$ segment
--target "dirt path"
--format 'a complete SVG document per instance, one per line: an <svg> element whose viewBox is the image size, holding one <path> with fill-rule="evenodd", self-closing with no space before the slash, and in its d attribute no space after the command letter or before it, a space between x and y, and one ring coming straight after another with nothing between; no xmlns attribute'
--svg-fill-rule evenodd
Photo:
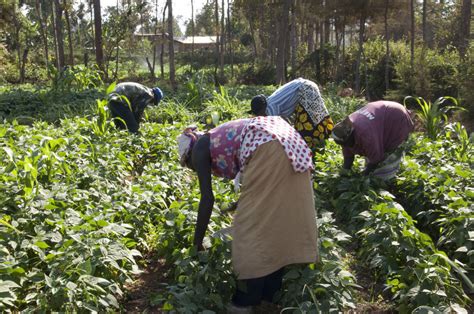
<svg viewBox="0 0 474 314"><path fill-rule="evenodd" d="M160 309L160 305L154 305L153 300L160 292L164 292L163 283L167 283L169 281L168 276L169 269L165 264L165 260L151 257L145 259L147 265L142 273L136 277L133 283L125 287L126 291L126 297L122 300L123 308L126 313L166 313ZM254 308L252 313L257 314L280 313L282 307L268 303L263 303L263 304Z"/></svg>
<svg viewBox="0 0 474 314"><path fill-rule="evenodd" d="M155 296L164 290L162 284L167 282L167 274L169 270L166 268L164 260L151 257L146 259L147 265L143 272L139 275L137 277L134 282L126 287L126 296L123 301L123 306L126 313L163 313L159 306L153 305L151 301Z"/></svg>

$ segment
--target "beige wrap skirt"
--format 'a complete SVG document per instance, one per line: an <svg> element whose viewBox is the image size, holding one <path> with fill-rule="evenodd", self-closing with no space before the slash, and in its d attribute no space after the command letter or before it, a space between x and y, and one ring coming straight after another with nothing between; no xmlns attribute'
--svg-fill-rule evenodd
<svg viewBox="0 0 474 314"><path fill-rule="evenodd" d="M263 277L274 272L287 265L299 263L313 263L318 259L316 213L310 171L303 173L295 172L281 144L277 141L271 141L258 147L244 169L242 176L242 188L233 224L232 239L232 261L234 270L240 280Z"/></svg>

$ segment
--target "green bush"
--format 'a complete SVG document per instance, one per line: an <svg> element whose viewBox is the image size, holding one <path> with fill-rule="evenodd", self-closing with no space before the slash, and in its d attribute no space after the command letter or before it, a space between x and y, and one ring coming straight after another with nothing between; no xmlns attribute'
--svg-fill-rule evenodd
<svg viewBox="0 0 474 314"><path fill-rule="evenodd" d="M215 49L210 49L204 50L195 50L193 54L190 51L178 53L176 60L179 65L188 67L188 66L192 65L194 69L201 69L205 67L212 67L216 64ZM252 61L252 55L245 51L239 52L234 52L232 58L233 63L236 64L248 63ZM231 63L231 56L228 54L224 54L224 62L226 65Z"/></svg>
<svg viewBox="0 0 474 314"><path fill-rule="evenodd" d="M409 47L397 44L397 51L400 57L394 64L396 78L395 76L394 80L395 84L389 92L392 98L400 100L405 95L416 95L428 99L438 98L444 96L450 96L457 97L459 88L458 68L460 64L460 60L456 51L448 51L440 52L426 48L424 51L422 47L416 47L415 52L414 69L411 68Z"/></svg>
<svg viewBox="0 0 474 314"><path fill-rule="evenodd" d="M474 43L471 43L470 49L468 54L466 58L462 61L460 69L460 78L459 76L460 87L459 96L461 104L467 109L470 119L474 118L474 92L473 94L474 86Z"/></svg>
<svg viewBox="0 0 474 314"><path fill-rule="evenodd" d="M252 84L254 85L259 84L266 85L270 85L275 83L276 72L275 71L275 67L268 63L259 63L257 64L251 64L244 69L242 73L239 74L238 81L242 84Z"/></svg>
<svg viewBox="0 0 474 314"><path fill-rule="evenodd" d="M305 44L300 46L297 52L297 64L295 69L291 69L291 76L296 77L301 76L314 81L318 82L318 84L327 84L336 81L339 68L342 65L336 63L336 46L331 44L325 44L323 49L318 48L308 55Z"/></svg>
<svg viewBox="0 0 474 314"><path fill-rule="evenodd" d="M61 118L87 114L93 112L92 107L95 103L95 99L102 96L101 92L95 89L91 89L80 91L59 93L44 89L33 89L25 85L20 88L8 90L0 94L0 120L6 119L10 121L17 119L19 123L32 120L44 120L50 122L56 122Z"/></svg>
<svg viewBox="0 0 474 314"><path fill-rule="evenodd" d="M459 80L460 68L462 64L458 54L455 50L449 50L439 51L434 49L424 48L420 45L415 48L414 68L412 70L410 59L410 47L408 43L390 41L389 82L389 88L387 92L385 85L386 50L385 42L381 37L364 42L364 54L360 64L361 82L362 89L370 99L378 99L385 98L401 102L406 95L414 95L429 99L434 99L444 96L450 96L457 97L461 86L468 85L469 77L473 76L472 66L464 65L466 80ZM344 63L344 81L355 82L355 64L358 51L357 44L348 47ZM466 87L466 92L471 87Z"/></svg>
<svg viewBox="0 0 474 314"><path fill-rule="evenodd" d="M332 120L336 123L341 121L347 116L354 112L363 106L366 102L363 98L347 97L342 97L338 96L335 92L328 89L322 90L322 95L326 106L331 116Z"/></svg>
<svg viewBox="0 0 474 314"><path fill-rule="evenodd" d="M381 98L385 92L385 44L380 38L368 41L364 45L364 55L362 58L359 70L360 72L361 87L372 99ZM358 53L358 45L350 45L347 49L343 67L344 77L341 78L347 82L355 83L355 77L356 61ZM364 63L364 56L366 61Z"/></svg>
<svg viewBox="0 0 474 314"><path fill-rule="evenodd" d="M366 72L368 85L368 93L371 99L382 99L386 92L385 79L386 57L386 50L385 43L380 37L367 43L364 47L365 51L366 63L361 65L361 70ZM394 75L393 63L398 61L399 58L396 51L391 51L389 62L389 80ZM364 86L364 82L362 82L362 86Z"/></svg>
<svg viewBox="0 0 474 314"><path fill-rule="evenodd" d="M13 55L9 53L7 49L4 46L0 45L0 83L7 83L5 82L13 83L18 82L19 74L18 67Z"/></svg>
<svg viewBox="0 0 474 314"><path fill-rule="evenodd" d="M75 91L82 91L97 87L102 85L102 80L100 74L101 73L97 66L89 67L80 65L78 66L66 66L63 70L59 71L52 67L51 69L54 76L52 90L53 92L60 93Z"/></svg>

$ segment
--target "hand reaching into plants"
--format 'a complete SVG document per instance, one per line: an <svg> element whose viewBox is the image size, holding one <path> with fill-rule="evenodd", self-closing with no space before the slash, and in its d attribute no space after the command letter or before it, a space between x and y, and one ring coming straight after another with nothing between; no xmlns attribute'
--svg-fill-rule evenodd
<svg viewBox="0 0 474 314"><path fill-rule="evenodd" d="M344 177L348 177L352 175L353 173L353 171L351 169L341 168L339 172L340 176Z"/></svg>
<svg viewBox="0 0 474 314"><path fill-rule="evenodd" d="M236 210L238 205L238 201L234 202L232 202L230 206L221 210L221 214L223 214L223 215Z"/></svg>
<svg viewBox="0 0 474 314"><path fill-rule="evenodd" d="M366 167L362 173L364 175L369 175L372 171L376 169L378 164L374 164L369 163Z"/></svg>
<svg viewBox="0 0 474 314"><path fill-rule="evenodd" d="M198 252L205 251L205 249L202 243L201 244L197 244L197 250Z"/></svg>
<svg viewBox="0 0 474 314"><path fill-rule="evenodd" d="M203 252L208 250L211 248L212 244L209 238L205 236L201 242L194 242L193 248L196 248L197 252Z"/></svg>

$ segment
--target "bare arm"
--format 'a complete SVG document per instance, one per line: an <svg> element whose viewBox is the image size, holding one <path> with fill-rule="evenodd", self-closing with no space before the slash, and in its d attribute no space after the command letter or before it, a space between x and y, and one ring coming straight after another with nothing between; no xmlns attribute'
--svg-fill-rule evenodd
<svg viewBox="0 0 474 314"><path fill-rule="evenodd" d="M209 136L202 136L196 143L193 149L192 164L197 173L200 187L201 198L199 204L198 215L194 237L194 245L197 245L199 250L203 250L202 242L204 238L211 215L214 202L214 198L211 181L211 168L210 145L210 141Z"/></svg>
<svg viewBox="0 0 474 314"><path fill-rule="evenodd" d="M343 168L345 169L349 169L347 170L351 169L354 161L354 156L348 157L344 156L344 161Z"/></svg>

